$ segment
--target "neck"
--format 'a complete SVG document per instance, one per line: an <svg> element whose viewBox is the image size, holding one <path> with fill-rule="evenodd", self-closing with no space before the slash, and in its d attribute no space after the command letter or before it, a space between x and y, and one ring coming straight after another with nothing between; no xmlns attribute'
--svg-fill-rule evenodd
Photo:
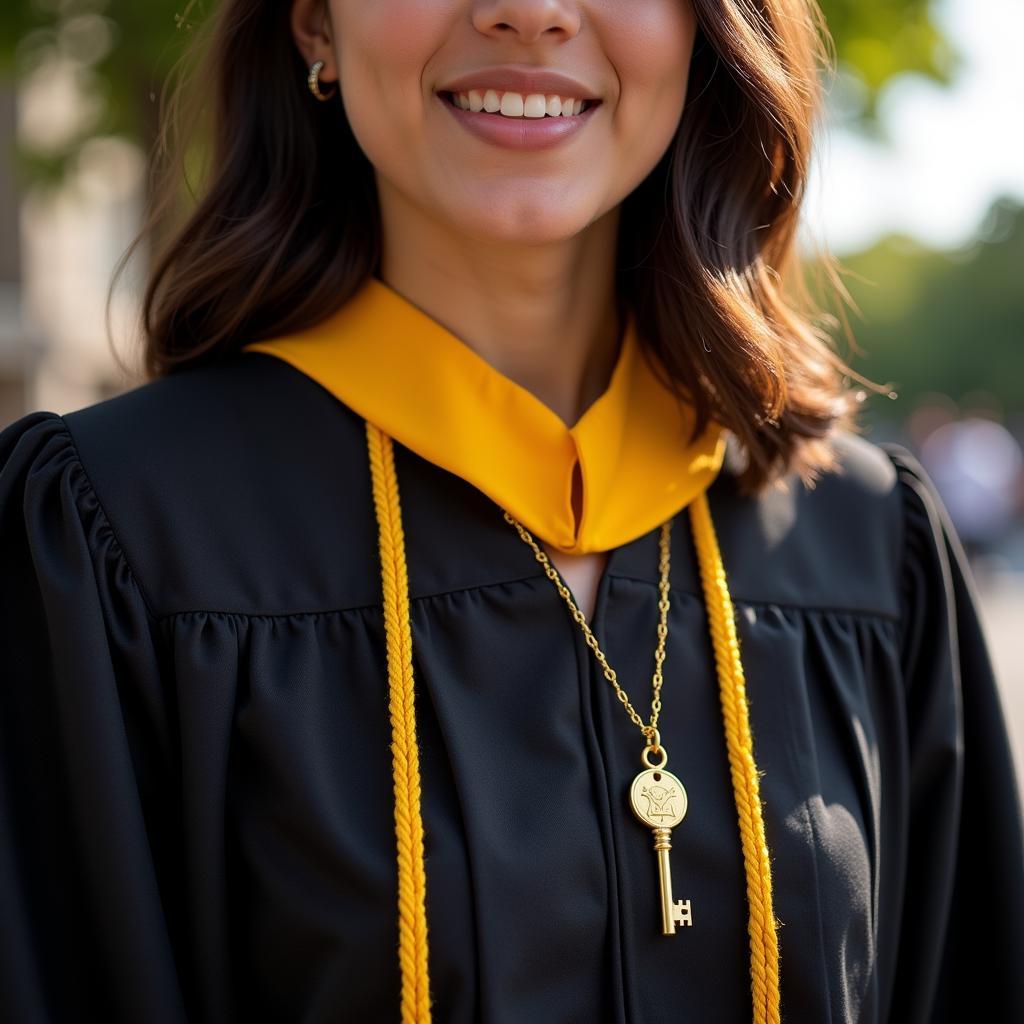
<svg viewBox="0 0 1024 1024"><path fill-rule="evenodd" d="M453 333L500 372L531 392L571 427L607 388L618 356L624 327L616 299L614 274L618 220L618 207L575 237L545 245L488 242L458 234L410 209L393 191L382 204L383 248L380 277L389 285Z"/></svg>

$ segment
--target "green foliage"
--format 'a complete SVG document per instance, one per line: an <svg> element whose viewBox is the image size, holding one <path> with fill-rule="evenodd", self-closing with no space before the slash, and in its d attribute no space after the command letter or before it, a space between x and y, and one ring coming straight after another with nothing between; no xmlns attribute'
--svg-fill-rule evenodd
<svg viewBox="0 0 1024 1024"><path fill-rule="evenodd" d="M857 71L871 91L876 93L888 80L900 73L915 72L945 82L955 69L957 57L951 42L942 36L931 19L932 0L824 0L822 7L835 42L838 58Z"/></svg>
<svg viewBox="0 0 1024 1024"><path fill-rule="evenodd" d="M878 419L904 418L925 394L939 392L959 403L976 392L988 393L1006 414L1024 413L1024 205L1007 197L993 202L975 241L963 249L946 252L932 250L901 236L890 236L864 252L844 258L843 266L853 273L843 278L862 315L850 324L863 357L852 359L853 369L879 383L890 383L900 397L894 402L873 395L868 406Z"/></svg>
<svg viewBox="0 0 1024 1024"><path fill-rule="evenodd" d="M88 138L110 134L124 135L148 145L155 135L160 89L208 3L196 0L6 0L0 6L0 71L22 79L50 73L56 59L72 72L84 95L93 101L94 115L84 119L77 132L50 146L23 146L19 158L24 173L35 182L57 181Z"/></svg>

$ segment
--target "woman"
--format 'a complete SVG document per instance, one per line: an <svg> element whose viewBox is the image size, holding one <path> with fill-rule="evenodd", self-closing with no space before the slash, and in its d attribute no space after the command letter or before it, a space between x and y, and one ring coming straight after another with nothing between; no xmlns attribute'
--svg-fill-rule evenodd
<svg viewBox="0 0 1024 1024"><path fill-rule="evenodd" d="M65 416L34 411L0 433L5 671L3 691L3 1011L10 1021L119 1021L856 1022L1022 1019L1024 942L1021 820L1006 732L963 552L932 485L910 453L857 436L846 368L781 285L789 275L817 105L820 38L809 3L660 0L223 1L215 19L196 109L170 107L168 120L209 129L209 165L197 207L154 264L146 301L148 383Z"/></svg>

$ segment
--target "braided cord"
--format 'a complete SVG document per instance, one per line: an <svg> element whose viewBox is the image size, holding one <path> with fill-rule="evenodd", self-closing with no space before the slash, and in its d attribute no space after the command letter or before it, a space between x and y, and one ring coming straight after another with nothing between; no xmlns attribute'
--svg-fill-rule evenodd
<svg viewBox="0 0 1024 1024"><path fill-rule="evenodd" d="M391 438L367 420L369 454L378 527L389 684L389 709L392 733L392 764L394 787L394 815L397 845L399 956L401 972L401 1024L427 1024L431 1021L426 910L426 890L420 772L416 734L411 626L409 610L407 567L398 486Z"/></svg>
<svg viewBox="0 0 1024 1024"><path fill-rule="evenodd" d="M746 871L749 912L748 927L750 942L754 1024L780 1024L779 960L777 925L773 910L771 872L759 790L759 773L754 759L745 683L730 594L706 495L703 491L690 504L690 516L717 667L728 754Z"/></svg>

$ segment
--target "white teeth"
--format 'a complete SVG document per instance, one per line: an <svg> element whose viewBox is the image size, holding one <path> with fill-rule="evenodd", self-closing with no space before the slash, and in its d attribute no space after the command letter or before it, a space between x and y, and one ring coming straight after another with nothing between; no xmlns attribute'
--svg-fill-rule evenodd
<svg viewBox="0 0 1024 1024"><path fill-rule="evenodd" d="M522 117L524 112L524 100L521 94L509 92L504 92L501 100L500 111L501 115L516 117Z"/></svg>
<svg viewBox="0 0 1024 1024"><path fill-rule="evenodd" d="M545 96L540 94L531 94L525 97L523 108L523 116L530 118L543 118L546 114L547 101ZM504 113L504 97L502 112ZM506 97L510 94L506 93Z"/></svg>
<svg viewBox="0 0 1024 1024"><path fill-rule="evenodd" d="M525 95L509 91L501 93L491 88L484 91L474 90L452 94L456 105L462 109L477 112L499 113L504 116L511 117L542 118L546 116L567 116L581 113L585 100L569 97L562 98L556 95L532 94Z"/></svg>

